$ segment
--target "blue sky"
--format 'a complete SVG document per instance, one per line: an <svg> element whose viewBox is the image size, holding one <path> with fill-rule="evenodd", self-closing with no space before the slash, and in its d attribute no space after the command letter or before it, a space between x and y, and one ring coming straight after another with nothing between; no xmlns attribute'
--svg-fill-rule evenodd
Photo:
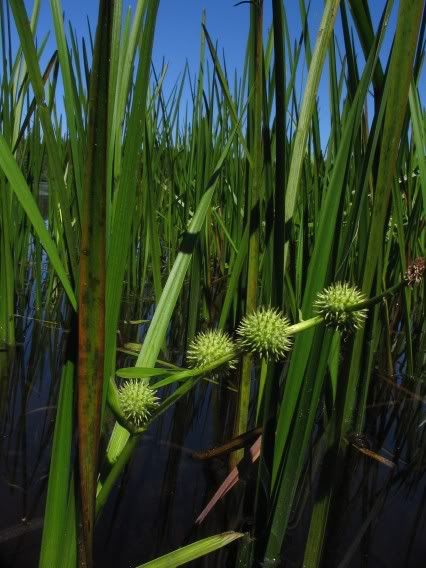
<svg viewBox="0 0 426 568"><path fill-rule="evenodd" d="M163 57L169 67L164 87L166 91L172 87L184 68L186 60L193 75L197 71L199 58L200 26L203 8L206 12L207 28L213 40L218 42L219 53L224 53L229 74L236 70L242 72L249 22L249 4L235 6L236 0L160 0L153 54L154 65L159 70ZM94 29L97 17L98 4L97 0L61 0L66 19L70 21L80 37L88 34L87 16ZM328 72L326 64L319 90L321 132L325 139L329 132L328 94ZM45 57L46 61L54 48L54 40L49 1L41 0L41 10L38 31L39 41L49 30L51 35ZM294 40L300 36L301 24L298 0L285 1L290 30ZM324 0L311 0L310 19L311 44L313 48L324 5ZM396 0L383 49L384 55L389 52L391 38L395 27L398 0ZM376 28L386 0L370 0L373 22ZM265 32L270 27L272 18L271 0L264 0L264 22ZM343 48L343 43L339 15L336 22L336 36ZM306 76L306 69L301 65L298 77L299 86ZM129 7L134 8L135 0L123 0L123 12ZM425 72L423 73L420 92L426 92ZM25 0L28 11L32 9L33 0ZM362 52L358 44L359 62L363 61Z"/></svg>

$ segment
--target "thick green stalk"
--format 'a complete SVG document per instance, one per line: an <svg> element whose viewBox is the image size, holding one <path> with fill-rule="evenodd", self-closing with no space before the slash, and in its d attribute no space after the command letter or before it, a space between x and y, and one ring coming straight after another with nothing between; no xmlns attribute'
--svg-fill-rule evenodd
<svg viewBox="0 0 426 568"><path fill-rule="evenodd" d="M79 549L79 564L90 568L93 564L93 537L95 514L95 503L102 399L104 376L105 323L106 197L106 171L108 110L109 55L113 2L104 0L100 3L98 24L90 86L88 138L83 191L83 215L80 254L80 265L78 311L78 401L77 405L78 427L79 480L81 504L82 540Z"/></svg>
<svg viewBox="0 0 426 568"><path fill-rule="evenodd" d="M272 4L273 10L274 48L275 59L274 63L275 77L275 100L276 104L275 127L276 150L275 171L274 210L274 245L273 279L274 284L273 291L274 305L282 309L284 305L284 257L285 235L285 194L286 170L287 165L286 158L286 113L285 80L285 61L283 27L283 7L282 0L273 0Z"/></svg>
<svg viewBox="0 0 426 568"><path fill-rule="evenodd" d="M263 53L262 40L263 0L251 5L252 48L254 67L253 77L254 97L252 117L253 139L253 149L252 153L254 162L251 180L252 185L249 194L247 208L249 215L249 236L247 282L246 303L246 314L252 313L256 308L259 268L259 241L260 219L260 198L262 183L263 162L262 157L262 103L263 90L262 79ZM247 430L250 393L252 358L249 353L243 356L236 421L234 433L237 436ZM234 466L241 459L242 455L240 450L232 455L231 462Z"/></svg>

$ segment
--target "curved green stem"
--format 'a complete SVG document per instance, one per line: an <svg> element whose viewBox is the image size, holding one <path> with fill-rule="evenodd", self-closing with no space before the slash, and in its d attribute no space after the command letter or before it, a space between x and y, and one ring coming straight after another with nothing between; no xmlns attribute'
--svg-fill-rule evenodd
<svg viewBox="0 0 426 568"><path fill-rule="evenodd" d="M369 308L373 306L382 300L386 297L393 294L408 284L408 281L404 279L395 285L389 288L383 292L373 297L353 305L345 310L349 312L362 310L363 309Z"/></svg>
<svg viewBox="0 0 426 568"><path fill-rule="evenodd" d="M120 453L116 461L108 474L99 491L96 498L96 502L95 515L97 519L108 498L111 491L126 465L130 460L137 446L139 439L139 435L131 435L128 439L125 446Z"/></svg>
<svg viewBox="0 0 426 568"><path fill-rule="evenodd" d="M301 332L309 329L325 321L323 316L315 316L307 320L302 321L289 327L288 330L289 335L294 335Z"/></svg>

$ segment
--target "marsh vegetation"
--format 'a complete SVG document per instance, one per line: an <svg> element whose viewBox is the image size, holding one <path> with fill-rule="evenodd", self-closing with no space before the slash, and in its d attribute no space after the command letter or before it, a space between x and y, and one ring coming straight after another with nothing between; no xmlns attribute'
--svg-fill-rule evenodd
<svg viewBox="0 0 426 568"><path fill-rule="evenodd" d="M65 21L60 0L50 0L56 47L43 68L47 39L36 35L41 0L35 0L28 15L23 0L0 0L1 57L0 116L0 317L1 497L6 506L0 532L0 557L6 566L68 567L115 566L171 567L194 561L207 566L421 566L425 528L425 427L424 216L426 201L426 117L419 85L424 74L426 12L423 0L382 1L380 21L373 23L369 2L361 0L325 0L318 35L311 38L310 13L320 7L299 1L300 30L289 30L285 1L272 0L272 22L265 26L262 0L239 7L250 12L246 57L240 73L231 76L202 16L199 68L195 78L186 68L170 93L163 89L166 70L153 67L152 56L159 0L137 0L127 13L121 0L100 0L98 26L82 37ZM327 140L320 128L318 86L326 67L329 84ZM301 68L308 72L300 87Z"/></svg>

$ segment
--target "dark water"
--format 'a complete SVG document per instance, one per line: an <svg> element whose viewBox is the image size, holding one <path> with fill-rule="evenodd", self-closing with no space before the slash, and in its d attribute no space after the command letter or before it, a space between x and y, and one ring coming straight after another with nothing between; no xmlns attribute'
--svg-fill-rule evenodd
<svg viewBox="0 0 426 568"><path fill-rule="evenodd" d="M246 527L252 522L243 505L243 490L252 491L251 481L242 483L229 493L200 528L194 528L194 521L214 491L228 473L227 458L202 461L194 460L192 452L221 444L230 438L235 396L234 390L205 382L157 421L143 438L134 458L112 495L97 526L96 541L96 565L117 568L132 567L187 543L218 532ZM354 439L340 499L341 508L332 528L323 566L334 568L346 566L376 568L422 567L426 565L426 495L425 384L418 380L409 381L401 375L396 383L379 373L374 378L370 399L365 436ZM0 568L37 567L48 471L62 356L68 336L67 328L23 318L18 323L18 338L21 342L14 352L0 352ZM301 567L311 505L310 479L302 489L292 518L281 566ZM235 549L230 547L191 566L233 566ZM176 322L174 334L169 336L169 350L163 357L179 364L182 339ZM145 327L121 324L120 342L141 340ZM147 304L140 304L124 317L149 319L153 309ZM370 451L398 464L394 468L366 454ZM130 365L134 359L122 355L118 366ZM353 446L362 447L367 453L361 451Z"/></svg>

